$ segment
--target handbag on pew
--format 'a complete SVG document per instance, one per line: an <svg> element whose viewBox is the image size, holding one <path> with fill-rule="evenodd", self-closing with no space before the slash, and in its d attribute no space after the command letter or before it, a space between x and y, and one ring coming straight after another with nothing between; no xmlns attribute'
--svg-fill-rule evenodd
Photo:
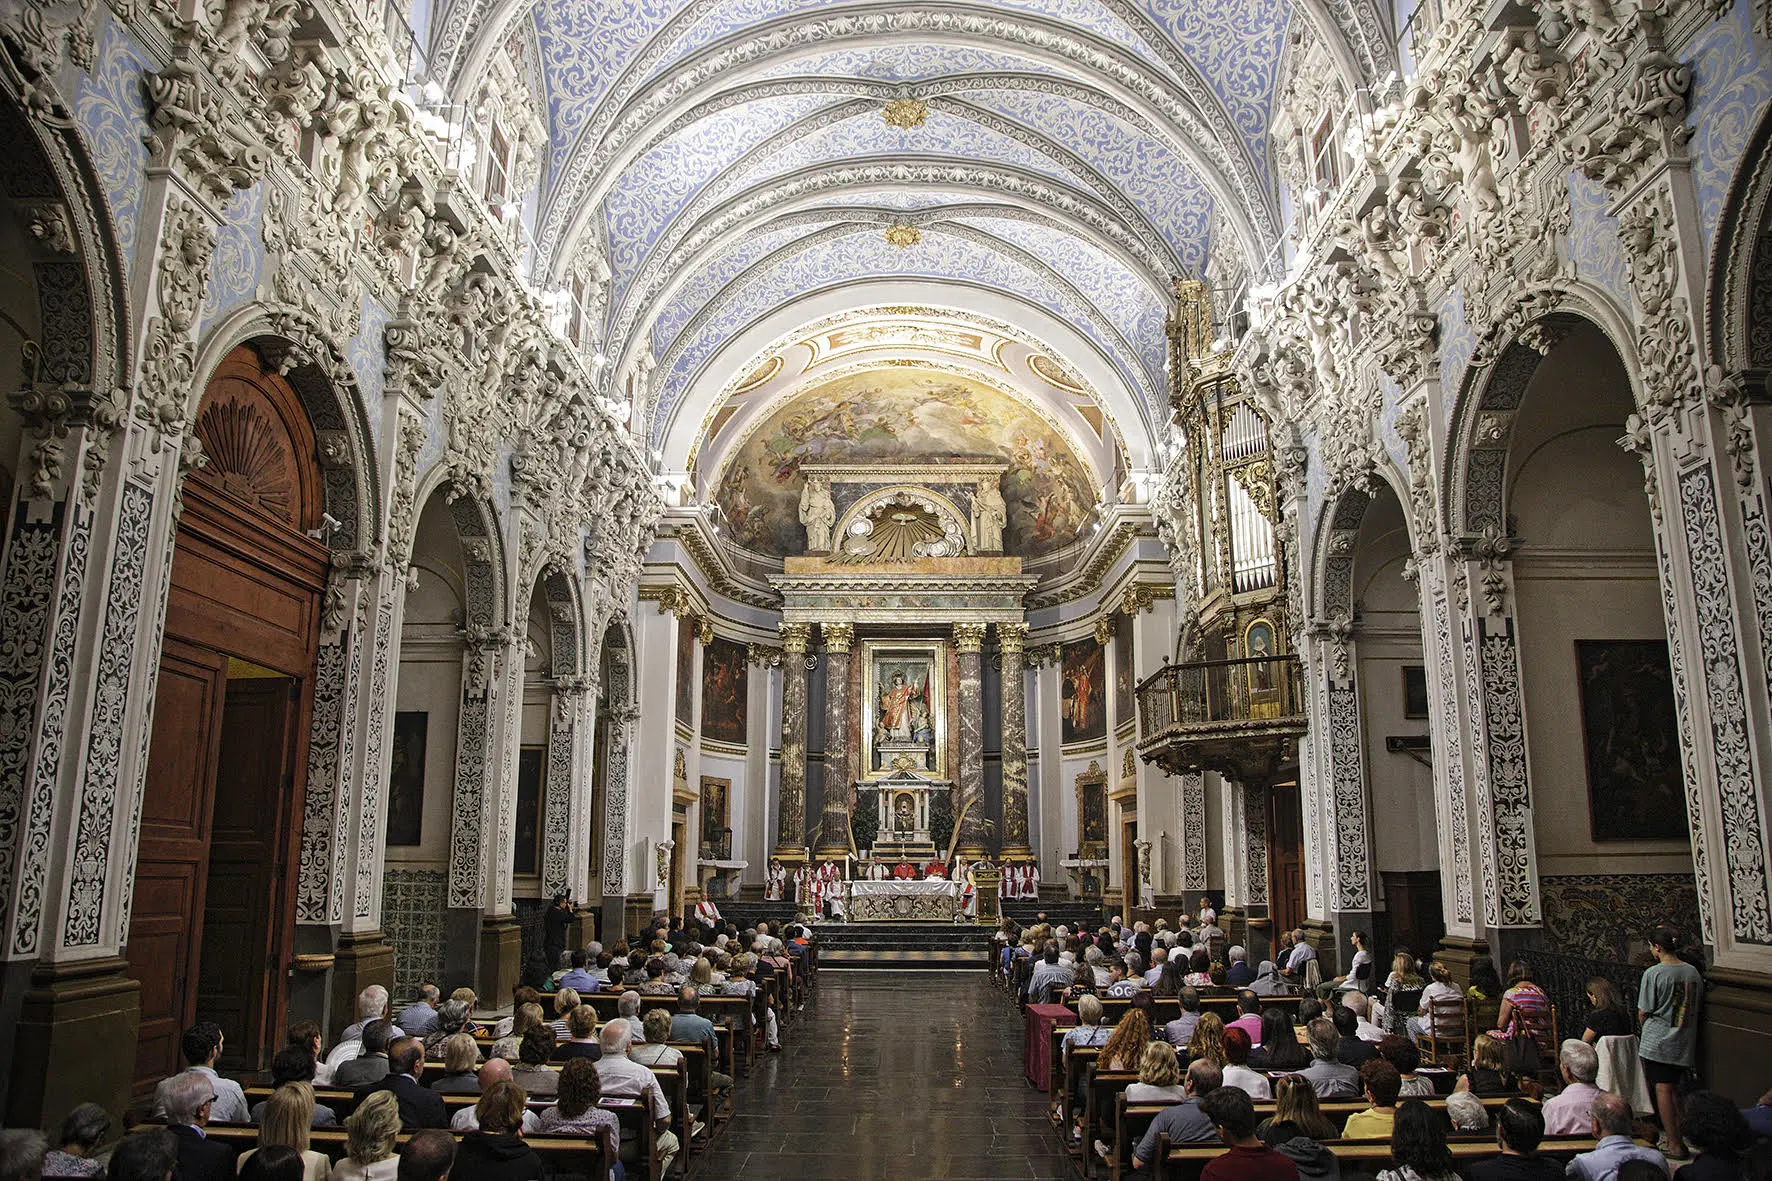
<svg viewBox="0 0 1772 1181"><path fill-rule="evenodd" d="M1516 1033L1507 1044L1504 1057L1506 1071L1517 1078L1535 1077L1543 1068L1543 1059L1541 1047L1535 1036L1529 1032Z"/></svg>

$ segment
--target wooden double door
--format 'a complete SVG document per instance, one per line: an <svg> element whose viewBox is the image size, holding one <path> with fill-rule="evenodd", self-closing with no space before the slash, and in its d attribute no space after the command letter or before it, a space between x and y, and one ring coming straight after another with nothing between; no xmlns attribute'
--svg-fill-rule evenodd
<svg viewBox="0 0 1772 1181"><path fill-rule="evenodd" d="M215 1021L225 1033L223 1064L235 1069L262 1070L283 1041L289 964L293 943L301 812L327 551L306 533L320 516L320 489L312 429L295 394L281 377L264 371L252 351L241 348L222 364L199 409L198 431L210 463L187 478L175 549L153 723L126 958L142 989L136 1080L139 1093L180 1067L179 1035L196 1020Z"/></svg>

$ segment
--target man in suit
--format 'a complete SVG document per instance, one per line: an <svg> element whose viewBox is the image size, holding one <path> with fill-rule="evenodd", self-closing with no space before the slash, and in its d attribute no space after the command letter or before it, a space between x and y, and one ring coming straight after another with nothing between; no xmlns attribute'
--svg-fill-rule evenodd
<svg viewBox="0 0 1772 1181"><path fill-rule="evenodd" d="M352 1089L365 1088L382 1080L391 1071L387 1049L393 1034L393 1023L385 1018L371 1021L365 1024L362 1034L362 1047L358 1057L340 1064L335 1072L334 1081L336 1087Z"/></svg>
<svg viewBox="0 0 1772 1181"><path fill-rule="evenodd" d="M208 1140L203 1128L209 1121L216 1094L211 1078L198 1072L184 1072L163 1085L168 1129L178 1141L178 1175L181 1181L233 1181L236 1175L236 1151L225 1142Z"/></svg>
<svg viewBox="0 0 1772 1181"><path fill-rule="evenodd" d="M388 1072L383 1078L366 1089L366 1094L384 1090L393 1093L398 1101L401 1124L404 1129L449 1127L449 1115L442 1095L421 1085L419 1078L423 1071L425 1056L422 1042L415 1038L402 1037L391 1043L387 1052Z"/></svg>

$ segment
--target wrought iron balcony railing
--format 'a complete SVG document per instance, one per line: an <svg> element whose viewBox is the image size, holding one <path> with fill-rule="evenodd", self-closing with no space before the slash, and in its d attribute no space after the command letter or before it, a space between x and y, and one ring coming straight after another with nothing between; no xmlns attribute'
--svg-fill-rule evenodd
<svg viewBox="0 0 1772 1181"><path fill-rule="evenodd" d="M1138 685L1139 733L1138 749L1143 756L1174 773L1211 769L1248 784L1270 776L1296 757L1296 742L1305 731L1304 700L1300 664L1293 655L1167 665Z"/></svg>

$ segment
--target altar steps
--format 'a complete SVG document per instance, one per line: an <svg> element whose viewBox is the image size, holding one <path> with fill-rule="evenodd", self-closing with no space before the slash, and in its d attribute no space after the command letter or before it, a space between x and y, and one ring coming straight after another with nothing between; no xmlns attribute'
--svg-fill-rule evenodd
<svg viewBox="0 0 1772 1181"><path fill-rule="evenodd" d="M968 969L982 970L987 966L993 928L970 923L910 922L875 922L841 923L824 922L817 925L820 969L937 970Z"/></svg>
<svg viewBox="0 0 1772 1181"><path fill-rule="evenodd" d="M1046 921L1054 925L1065 925L1074 931L1081 925L1093 930L1105 923L1101 904L1076 901L1047 902L1028 900L1006 900L1001 903L1001 910L1004 915L1013 919L1024 928L1038 921L1037 916L1044 911Z"/></svg>

